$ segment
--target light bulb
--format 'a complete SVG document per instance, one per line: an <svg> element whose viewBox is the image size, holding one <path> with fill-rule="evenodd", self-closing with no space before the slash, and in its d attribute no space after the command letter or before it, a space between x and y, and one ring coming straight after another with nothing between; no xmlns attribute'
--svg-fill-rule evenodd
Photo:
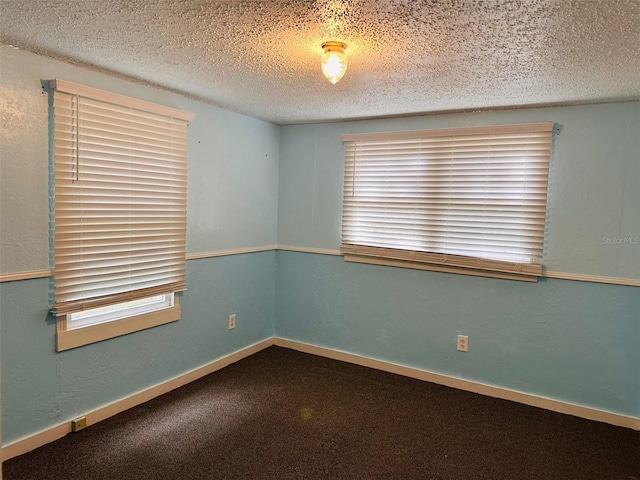
<svg viewBox="0 0 640 480"><path fill-rule="evenodd" d="M347 60L346 56L343 52L346 47L345 43L337 42L325 42L322 46L324 53L321 60L321 67L324 75L332 84L336 84L341 79L345 73L347 68Z"/></svg>

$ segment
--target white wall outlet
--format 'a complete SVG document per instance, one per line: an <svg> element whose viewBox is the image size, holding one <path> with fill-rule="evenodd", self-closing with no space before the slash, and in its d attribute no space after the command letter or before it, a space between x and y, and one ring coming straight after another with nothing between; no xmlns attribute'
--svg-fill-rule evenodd
<svg viewBox="0 0 640 480"><path fill-rule="evenodd" d="M467 352L468 350L468 336L462 335L458 335L457 340L457 350L463 352Z"/></svg>
<svg viewBox="0 0 640 480"><path fill-rule="evenodd" d="M228 322L228 330L235 329L236 323L236 314L231 314L233 315L229 315Z"/></svg>

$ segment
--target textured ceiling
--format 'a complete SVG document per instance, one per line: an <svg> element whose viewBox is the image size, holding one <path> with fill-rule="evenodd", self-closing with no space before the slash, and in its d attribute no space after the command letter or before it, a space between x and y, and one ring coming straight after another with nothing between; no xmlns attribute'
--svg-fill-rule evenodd
<svg viewBox="0 0 640 480"><path fill-rule="evenodd" d="M640 1L636 0L281 0L73 0L0 0L0 41L9 45L99 69L178 92L235 111L280 124L514 106L574 103L640 99ZM329 39L347 43L348 70L343 80L332 86L320 73L321 44Z"/></svg>

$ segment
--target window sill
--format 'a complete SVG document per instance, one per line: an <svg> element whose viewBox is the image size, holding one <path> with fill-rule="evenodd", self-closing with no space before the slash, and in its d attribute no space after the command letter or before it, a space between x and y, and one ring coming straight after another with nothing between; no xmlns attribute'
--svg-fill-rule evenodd
<svg viewBox="0 0 640 480"><path fill-rule="evenodd" d="M160 310L154 311L117 320L70 330L66 329L66 316L59 317L57 321L57 334L56 351L62 351L93 343L142 330L169 323L179 320L181 315L179 300L179 296L176 294L174 306Z"/></svg>
<svg viewBox="0 0 640 480"><path fill-rule="evenodd" d="M535 283L538 279L538 275L521 274L477 269L464 267L440 265L420 262L381 258L356 255L344 254L344 261L351 262L378 265L425 270L466 275L531 282Z"/></svg>

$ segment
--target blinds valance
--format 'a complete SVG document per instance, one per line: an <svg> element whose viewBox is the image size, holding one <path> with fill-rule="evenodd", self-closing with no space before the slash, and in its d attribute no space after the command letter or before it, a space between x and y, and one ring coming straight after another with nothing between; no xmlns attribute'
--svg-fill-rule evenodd
<svg viewBox="0 0 640 480"><path fill-rule="evenodd" d="M553 123L547 123L342 135L346 150L345 161L341 251L347 255L371 257L519 274L535 277L540 275L547 199L547 187Z"/></svg>
<svg viewBox="0 0 640 480"><path fill-rule="evenodd" d="M185 289L186 190L187 184L187 121L194 117L190 113L59 80L54 80L54 212L54 314L63 315L87 309Z"/></svg>

